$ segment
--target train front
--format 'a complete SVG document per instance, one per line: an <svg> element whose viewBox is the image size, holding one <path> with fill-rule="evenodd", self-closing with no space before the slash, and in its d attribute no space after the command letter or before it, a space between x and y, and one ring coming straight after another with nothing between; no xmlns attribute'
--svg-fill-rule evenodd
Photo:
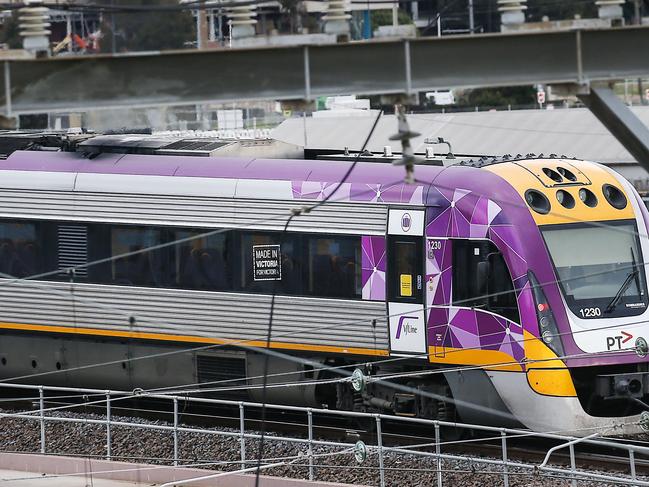
<svg viewBox="0 0 649 487"><path fill-rule="evenodd" d="M512 356L521 366L514 374L509 367L487 367L487 375L510 412L526 426L539 431L560 431L583 435L598 432L602 434L635 434L646 428L643 412L649 410L649 301L647 287L649 256L649 213L634 188L621 176L602 165L582 161L543 158L491 164L480 169L484 176L479 190L490 187L492 205L497 205L502 217L493 221L486 237L496 243L513 280L522 331L517 338L523 358ZM473 180L472 169L466 168L465 181ZM495 174L501 182L489 184ZM487 288L487 294L493 294L494 288ZM477 281L482 270L477 268Z"/></svg>

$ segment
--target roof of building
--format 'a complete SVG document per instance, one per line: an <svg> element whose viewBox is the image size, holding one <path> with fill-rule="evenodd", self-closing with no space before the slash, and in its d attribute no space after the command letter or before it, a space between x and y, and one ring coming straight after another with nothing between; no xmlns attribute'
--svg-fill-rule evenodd
<svg viewBox="0 0 649 487"><path fill-rule="evenodd" d="M472 112L445 114L412 114L407 116L412 131L420 132L420 136L411 141L416 152L424 152L424 140L429 137L442 137L451 143L454 153L480 156L487 155L542 153L547 155L551 153L611 164L635 164L635 160L595 117L588 109L582 108L570 109L498 111L490 112ZM287 119L272 132L273 138L314 149L359 150L373 125L376 112L366 112L357 116ZM367 147L371 152L381 152L384 146L390 145L394 151L398 151L397 143L388 139L398 130L395 115L383 115ZM649 106L631 108L644 123L649 125ZM437 153L447 153L447 147L439 144L435 149Z"/></svg>

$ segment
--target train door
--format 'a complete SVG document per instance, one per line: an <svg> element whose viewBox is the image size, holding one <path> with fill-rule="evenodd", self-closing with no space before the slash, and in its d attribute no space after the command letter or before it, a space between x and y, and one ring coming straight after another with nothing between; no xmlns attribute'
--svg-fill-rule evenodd
<svg viewBox="0 0 649 487"><path fill-rule="evenodd" d="M388 221L388 239L387 254L388 258L387 275L387 290L391 353L396 354L421 354L424 359L427 347L424 305L424 237L424 210L400 210L390 209Z"/></svg>

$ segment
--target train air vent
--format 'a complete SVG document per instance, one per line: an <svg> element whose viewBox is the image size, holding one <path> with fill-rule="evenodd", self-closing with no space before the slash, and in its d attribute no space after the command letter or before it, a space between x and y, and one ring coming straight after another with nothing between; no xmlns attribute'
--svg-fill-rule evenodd
<svg viewBox="0 0 649 487"><path fill-rule="evenodd" d="M532 209L538 213L542 214L546 214L550 212L551 207L550 203L548 199L544 194L539 191L532 189L528 189L525 194L525 199L527 203Z"/></svg>
<svg viewBox="0 0 649 487"><path fill-rule="evenodd" d="M563 182L563 178L560 173L552 169L545 167L541 169L545 175L552 180L557 183L561 183Z"/></svg>
<svg viewBox="0 0 649 487"><path fill-rule="evenodd" d="M566 179L572 182L576 182L577 180L577 176L571 171L563 167L557 167L557 169L558 173Z"/></svg>
<svg viewBox="0 0 649 487"><path fill-rule="evenodd" d="M585 188L581 188L579 191L579 196L581 200L586 206L593 207L597 206L598 202L597 198L593 192Z"/></svg>
<svg viewBox="0 0 649 487"><path fill-rule="evenodd" d="M564 190L558 190L556 194L557 199L560 204L564 207L570 209L574 208L575 204L575 200L573 196L568 192Z"/></svg>
<svg viewBox="0 0 649 487"><path fill-rule="evenodd" d="M58 269L68 269L75 266L75 276L84 278L87 277L87 267L76 267L79 266L84 266L88 263L87 242L87 227L84 225L59 225L58 230ZM67 272L63 274L67 275Z"/></svg>
<svg viewBox="0 0 649 487"><path fill-rule="evenodd" d="M627 200L624 194L616 187L609 184L604 184L602 188L603 193L607 201L615 208L620 210L625 208L627 204Z"/></svg>
<svg viewBox="0 0 649 487"><path fill-rule="evenodd" d="M196 364L199 387L207 389L229 389L226 394L222 394L215 390L216 395L222 395L235 398L247 398L247 392L245 388L247 386L246 375L246 362L244 358L239 358L223 356L205 355L198 355Z"/></svg>

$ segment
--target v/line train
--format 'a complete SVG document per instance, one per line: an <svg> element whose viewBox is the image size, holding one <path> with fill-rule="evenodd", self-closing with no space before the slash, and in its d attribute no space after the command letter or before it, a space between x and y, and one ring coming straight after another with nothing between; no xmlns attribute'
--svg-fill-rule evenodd
<svg viewBox="0 0 649 487"><path fill-rule="evenodd" d="M306 380L307 386L268 389L268 401L360 410L378 408L400 414L469 422L520 423L535 430L581 431L623 422L618 432L635 433L649 395L647 266L649 214L631 184L603 165L561 158L518 158L462 163L446 167L417 166L415 184L404 184L404 169L385 164L359 163L329 203L293 219L285 236L281 231L291 209L323 200L336 188L349 167L348 162L130 154L84 150L84 143L64 151L17 150L0 163L0 273L17 278L52 272L47 278L0 282L0 376L5 379L35 375L30 381L128 390L191 385L228 388L230 396L260 398L259 384L265 356L253 349L264 346L272 291L276 292L271 348L320 363L326 368L359 363L369 375L437 370L441 373L415 375L393 380L428 394L407 393L372 381L362 393L355 393L348 383L316 383L338 375L275 356L270 358L270 383ZM116 259L108 258L177 240L181 243ZM113 364L88 368L82 366L106 362ZM76 273L55 271L77 266ZM243 341L250 348L242 349L232 344Z"/></svg>

